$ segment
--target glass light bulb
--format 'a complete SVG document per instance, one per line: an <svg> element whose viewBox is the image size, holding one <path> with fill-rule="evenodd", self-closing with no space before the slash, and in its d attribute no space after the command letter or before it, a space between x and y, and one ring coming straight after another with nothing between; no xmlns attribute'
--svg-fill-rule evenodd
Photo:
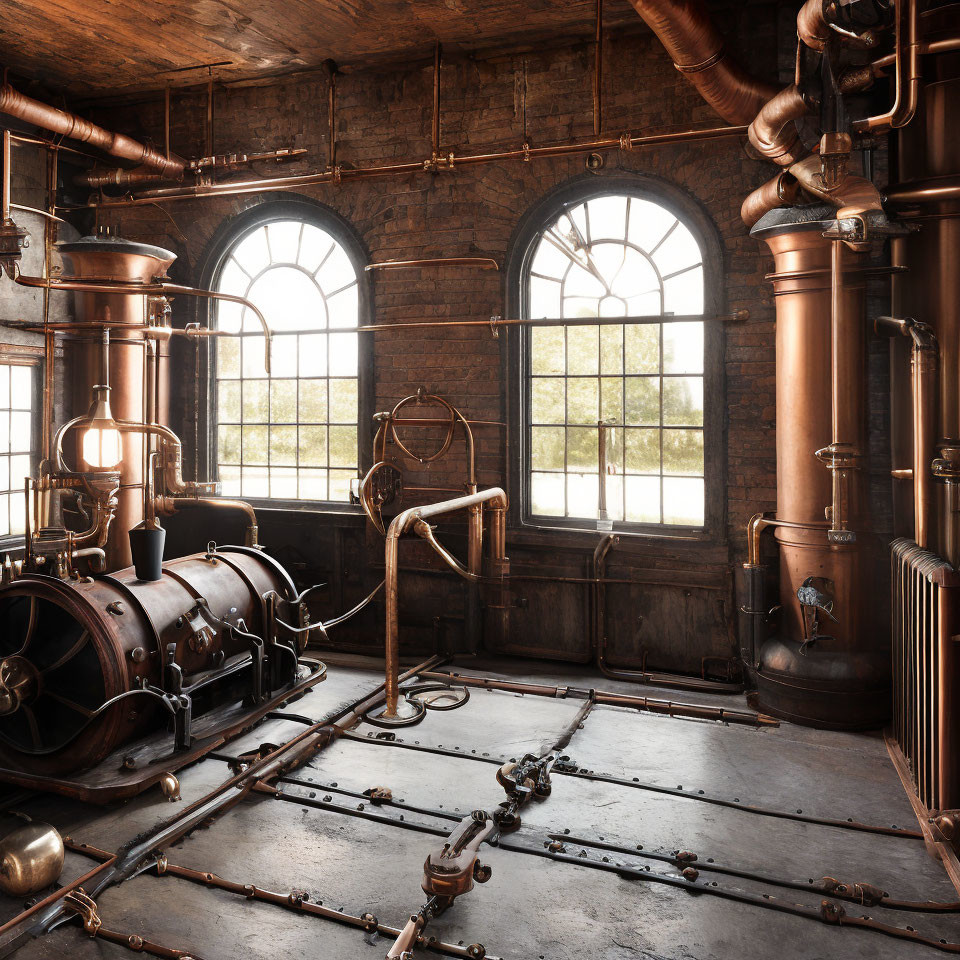
<svg viewBox="0 0 960 960"><path fill-rule="evenodd" d="M109 422L102 422L87 429L82 436L82 458L89 466L102 469L116 466L121 461L121 440L119 430Z"/></svg>

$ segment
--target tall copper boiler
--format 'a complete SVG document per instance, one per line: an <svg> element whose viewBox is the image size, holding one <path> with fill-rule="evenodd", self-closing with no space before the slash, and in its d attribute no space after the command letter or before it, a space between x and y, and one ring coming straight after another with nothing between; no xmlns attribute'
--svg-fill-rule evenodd
<svg viewBox="0 0 960 960"><path fill-rule="evenodd" d="M143 422L146 414L145 351L155 348L137 328L147 324L148 297L142 294L79 292L73 294L78 331L67 338L66 348L72 416L82 416L90 406L92 387L103 382L103 351L100 331L80 328L85 321L109 322L130 325L111 334L109 350L110 402L115 419ZM70 275L82 278L146 283L164 274L177 256L164 248L111 237L89 237L58 245ZM144 441L142 435L131 431L122 435L119 501L106 550L106 571L118 570L133 564L127 532L144 520ZM166 421L166 363L161 364L159 379L161 384L157 415L159 422ZM79 445L75 441L66 447L71 454L73 467L83 469L78 457Z"/></svg>
<svg viewBox="0 0 960 960"><path fill-rule="evenodd" d="M829 543L826 508L831 505L831 473L815 454L832 443L831 251L833 242L822 236L836 214L828 206L774 210L756 224L751 234L766 241L775 258L775 272L772 276L776 305L777 456L777 519L788 523L775 529L780 559L780 603L777 633L758 650L756 677L761 710L799 722L832 727L867 727L881 722L889 713L889 647L872 595L880 569L882 548L872 530L866 495L866 435L864 414L866 341L863 276L859 255L843 247L839 326L844 365L851 373L841 384L842 422L852 435L841 437L857 451L858 467L850 471L848 525L857 535L853 543ZM796 592L810 578L828 603L833 602L830 613L801 604Z"/></svg>

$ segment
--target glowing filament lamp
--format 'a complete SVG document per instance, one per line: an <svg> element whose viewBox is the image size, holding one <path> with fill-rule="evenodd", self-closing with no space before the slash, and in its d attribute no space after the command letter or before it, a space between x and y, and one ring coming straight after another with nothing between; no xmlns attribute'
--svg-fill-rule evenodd
<svg viewBox="0 0 960 960"><path fill-rule="evenodd" d="M88 425L82 435L81 446L81 455L86 464L95 469L111 468L117 466L122 458L120 432L112 414L109 401L110 386L96 384L93 388L93 399L88 416Z"/></svg>

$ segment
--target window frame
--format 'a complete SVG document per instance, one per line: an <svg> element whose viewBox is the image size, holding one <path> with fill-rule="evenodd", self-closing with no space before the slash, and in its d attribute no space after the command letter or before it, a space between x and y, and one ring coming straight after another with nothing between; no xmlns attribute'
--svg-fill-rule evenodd
<svg viewBox="0 0 960 960"><path fill-rule="evenodd" d="M659 178L640 174L584 175L557 187L526 212L515 232L507 257L505 301L510 316L529 317L529 268L542 232L567 209L605 195L628 195L656 203L678 218L692 233L702 250L704 293L704 397L715 398L704 405L704 522L702 526L613 521L613 532L621 536L676 541L723 541L726 510L726 411L723 323L709 318L724 312L725 294L721 275L722 253L715 225L698 204L677 186ZM588 519L532 515L530 455L531 326L510 328L505 355L505 379L508 385L508 420L514 447L508 468L511 497L510 518L513 528L532 531L599 534L595 522Z"/></svg>
<svg viewBox="0 0 960 960"><path fill-rule="evenodd" d="M42 407L42 379L44 367L43 348L26 345L0 343L0 364L11 366L22 366L30 368L32 381L31 392L31 441L30 461L31 475L35 475L40 457ZM22 551L25 547L25 533L0 535L0 553Z"/></svg>
<svg viewBox="0 0 960 960"><path fill-rule="evenodd" d="M216 289L223 268L238 243L254 230L278 221L299 220L313 225L327 232L344 250L357 274L358 300L357 326L365 326L371 324L372 306L369 276L364 268L370 261L368 253L351 225L331 208L308 197L266 198L223 223L212 241L201 273L203 285L208 289ZM371 464L371 418L374 405L373 358L372 336L358 332L358 418L357 425L358 447L358 469L361 477ZM206 476L213 476L217 471L217 437L218 417L216 338L209 338L206 353L206 370L204 378L206 401L201 412L207 422L201 425L203 437L198 455L205 461L202 465ZM356 514L361 508L347 500L309 500L261 497L241 497L258 509L271 509ZM211 307L211 326L215 325Z"/></svg>

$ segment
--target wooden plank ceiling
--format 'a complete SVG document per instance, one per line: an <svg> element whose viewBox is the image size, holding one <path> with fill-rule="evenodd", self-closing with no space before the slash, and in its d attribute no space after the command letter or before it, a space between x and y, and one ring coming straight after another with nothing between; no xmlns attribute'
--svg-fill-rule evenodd
<svg viewBox="0 0 960 960"><path fill-rule="evenodd" d="M5 0L0 30L0 62L12 72L73 96L95 96L102 92L151 88L206 80L209 63L217 80L241 80L320 67L327 57L346 64L427 55L436 39L445 45L476 47L502 40L520 44L550 36L592 33L597 0L531 0L519 5L513 0ZM606 0L604 18L609 27L640 22L628 0Z"/></svg>

